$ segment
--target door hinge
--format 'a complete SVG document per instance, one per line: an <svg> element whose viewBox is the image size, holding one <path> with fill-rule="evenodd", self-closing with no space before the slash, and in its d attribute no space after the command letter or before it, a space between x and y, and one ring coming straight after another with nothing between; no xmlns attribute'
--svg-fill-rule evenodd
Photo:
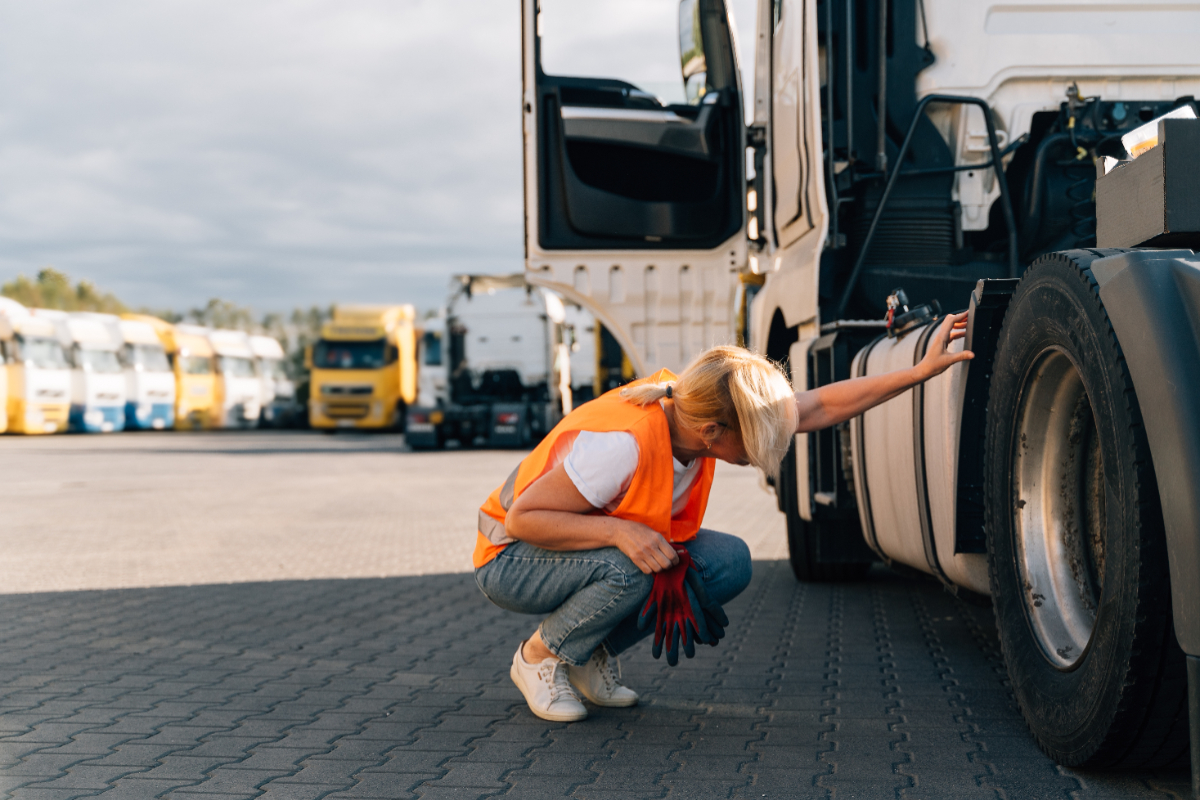
<svg viewBox="0 0 1200 800"><path fill-rule="evenodd" d="M746 129L746 138L748 146L756 148L765 148L767 139L765 125L749 125Z"/></svg>

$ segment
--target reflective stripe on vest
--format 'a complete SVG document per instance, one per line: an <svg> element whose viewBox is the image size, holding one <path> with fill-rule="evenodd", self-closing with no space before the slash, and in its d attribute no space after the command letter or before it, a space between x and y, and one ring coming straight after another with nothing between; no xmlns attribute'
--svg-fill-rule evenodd
<svg viewBox="0 0 1200 800"><path fill-rule="evenodd" d="M504 524L490 516L481 509L478 514L478 531L494 544L499 545L507 544L517 541L507 536ZM510 509L515 498L515 485L520 468L519 464L512 472L501 488L499 498L501 506L506 512Z"/></svg>

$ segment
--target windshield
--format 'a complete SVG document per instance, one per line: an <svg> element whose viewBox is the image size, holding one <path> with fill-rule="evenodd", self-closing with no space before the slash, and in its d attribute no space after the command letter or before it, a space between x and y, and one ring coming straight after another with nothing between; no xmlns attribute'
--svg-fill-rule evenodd
<svg viewBox="0 0 1200 800"><path fill-rule="evenodd" d="M264 358L260 360L260 374L265 377L281 381L288 379L282 360L274 359Z"/></svg>
<svg viewBox="0 0 1200 800"><path fill-rule="evenodd" d="M65 369L69 368L63 348L57 340L39 337L17 337L17 358L29 366L45 369Z"/></svg>
<svg viewBox="0 0 1200 800"><path fill-rule="evenodd" d="M221 356L219 359L219 366L221 374L230 377L255 377L257 375L253 361L247 358L239 357Z"/></svg>
<svg viewBox="0 0 1200 800"><path fill-rule="evenodd" d="M334 342L323 340L319 341L314 348L313 359L314 367L318 369L377 369L383 367L386 361L385 344L384 339L367 342Z"/></svg>
<svg viewBox="0 0 1200 800"><path fill-rule="evenodd" d="M75 354L75 364L85 372L100 373L120 373L122 369L116 352L108 350L86 349L76 345Z"/></svg>
<svg viewBox="0 0 1200 800"><path fill-rule="evenodd" d="M212 360L210 357L198 356L178 356L178 362L180 370L183 374L200 375L210 375L213 371Z"/></svg>
<svg viewBox="0 0 1200 800"><path fill-rule="evenodd" d="M164 350L160 345L126 344L123 353L123 358L125 365L142 372L170 372L171 368Z"/></svg>
<svg viewBox="0 0 1200 800"><path fill-rule="evenodd" d="M424 364L430 366L438 366L442 364L442 337L441 332L429 331L423 335L424 359Z"/></svg>

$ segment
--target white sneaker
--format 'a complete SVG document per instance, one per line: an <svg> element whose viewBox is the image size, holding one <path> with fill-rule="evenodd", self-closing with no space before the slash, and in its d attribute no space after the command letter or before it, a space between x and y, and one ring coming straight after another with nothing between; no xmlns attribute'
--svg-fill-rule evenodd
<svg viewBox="0 0 1200 800"><path fill-rule="evenodd" d="M524 696L531 711L537 716L548 721L565 722L579 721L587 718L588 712L571 686L567 673L567 664L554 658L548 658L535 665L527 663L522 654L524 642L517 649L510 672L511 679Z"/></svg>
<svg viewBox="0 0 1200 800"><path fill-rule="evenodd" d="M620 660L615 656L610 657L603 646L599 646L585 665L580 667L568 666L569 680L587 699L596 705L606 707L628 707L636 705L638 701L638 694L620 683Z"/></svg>

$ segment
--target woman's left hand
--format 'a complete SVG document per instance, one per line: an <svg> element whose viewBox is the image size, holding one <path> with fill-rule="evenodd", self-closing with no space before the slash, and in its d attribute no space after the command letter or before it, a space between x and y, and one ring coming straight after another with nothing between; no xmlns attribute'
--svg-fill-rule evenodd
<svg viewBox="0 0 1200 800"><path fill-rule="evenodd" d="M948 352L950 342L965 338L968 312L947 315L942 321L937 332L929 341L926 353L916 368L919 379L923 381L942 373L955 363L972 359L974 355L971 351L965 350L955 353Z"/></svg>

